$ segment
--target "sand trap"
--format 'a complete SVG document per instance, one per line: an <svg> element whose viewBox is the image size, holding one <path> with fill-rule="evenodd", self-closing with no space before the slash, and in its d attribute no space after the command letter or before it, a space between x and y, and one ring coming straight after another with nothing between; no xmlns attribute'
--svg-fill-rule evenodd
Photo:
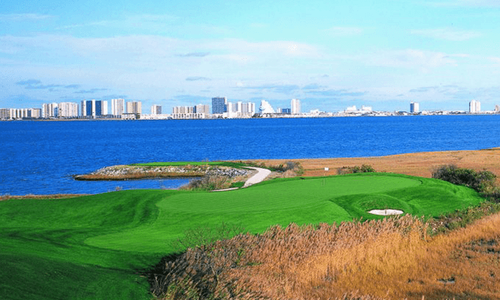
<svg viewBox="0 0 500 300"><path fill-rule="evenodd" d="M394 209L386 209L382 210L372 210L368 212L368 213L376 215L381 215L385 216L392 215L398 215L403 214L403 211Z"/></svg>

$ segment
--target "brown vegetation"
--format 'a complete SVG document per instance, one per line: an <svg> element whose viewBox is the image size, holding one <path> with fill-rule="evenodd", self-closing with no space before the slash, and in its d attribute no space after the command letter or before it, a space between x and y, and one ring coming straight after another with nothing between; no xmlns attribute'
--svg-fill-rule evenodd
<svg viewBox="0 0 500 300"><path fill-rule="evenodd" d="M382 299L479 299L499 299L500 293L500 213L479 220L469 227L433 237L428 236L428 224L419 219L408 216L361 223L343 223L339 226L323 224L316 226L298 226L293 224L285 228L273 227L261 235L240 235L232 239L189 250L176 258L163 261L149 277L155 294L161 299L203 299L212 297L219 299Z"/></svg>
<svg viewBox="0 0 500 300"><path fill-rule="evenodd" d="M353 166L365 164L370 165L379 172L389 172L408 175L426 177L431 177L432 169L438 166L453 164L462 168L470 168L476 170L481 170L486 169L496 174L500 174L500 148L472 151L457 151L427 152L415 153L376 157L342 158L306 159L294 159L293 161L298 162L302 165L304 172L303 176L314 176L335 175L336 170L345 166ZM278 165L284 163L286 160L257 160L256 163L263 162L268 165ZM330 171L325 172L324 167L328 167ZM500 184L500 176L496 181Z"/></svg>

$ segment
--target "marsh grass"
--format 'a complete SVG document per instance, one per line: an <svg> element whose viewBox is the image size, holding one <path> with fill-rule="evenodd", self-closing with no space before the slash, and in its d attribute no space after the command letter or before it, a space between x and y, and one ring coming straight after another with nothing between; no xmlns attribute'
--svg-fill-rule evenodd
<svg viewBox="0 0 500 300"><path fill-rule="evenodd" d="M325 224L304 226L291 225L285 228L275 226L260 235L241 234L229 240L215 242L207 246L189 249L175 260L166 262L157 268L158 273L150 277L155 295L161 299L247 299L417 299L491 299L500 297L500 263L500 215L496 214L480 220L468 227L432 237L427 236L428 226L423 219L407 216L360 222L342 223L338 226Z"/></svg>

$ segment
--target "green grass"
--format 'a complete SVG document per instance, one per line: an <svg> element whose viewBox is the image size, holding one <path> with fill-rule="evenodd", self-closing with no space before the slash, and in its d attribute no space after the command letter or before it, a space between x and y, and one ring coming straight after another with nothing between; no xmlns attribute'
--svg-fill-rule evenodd
<svg viewBox="0 0 500 300"><path fill-rule="evenodd" d="M473 205L479 204L482 200L475 191L437 180L398 175L373 173L319 178L294 179L278 179L255 185L250 188L218 193L181 191L139 190L122 191L68 199L40 200L9 200L0 202L0 299L150 299L147 282L138 272L157 263L161 257L175 250L173 242L188 230L203 227L216 227L223 223L239 225L254 233L261 232L275 224L288 225L291 221L298 224L348 221L362 217L363 219L380 218L367 213L369 209L398 208L415 215L436 216Z"/></svg>

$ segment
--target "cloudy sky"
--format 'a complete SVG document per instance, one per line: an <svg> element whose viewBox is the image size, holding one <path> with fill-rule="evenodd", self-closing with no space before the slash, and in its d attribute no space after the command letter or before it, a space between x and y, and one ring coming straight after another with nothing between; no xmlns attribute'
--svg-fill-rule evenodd
<svg viewBox="0 0 500 300"><path fill-rule="evenodd" d="M318 109L328 111L342 110L351 105L370 105L375 110L408 110L410 101L418 101L422 110L466 110L471 99L481 100L483 110L492 110L495 104L500 104L500 0L330 0L284 1L280 0L144 1L102 1L2 0L0 4L0 108L41 107L41 103L120 98L142 101L147 113L151 104L161 104L168 113L176 105L210 104L211 96L226 96L231 101L259 101L264 98L275 107L289 107L291 98L302 99L303 110Z"/></svg>

